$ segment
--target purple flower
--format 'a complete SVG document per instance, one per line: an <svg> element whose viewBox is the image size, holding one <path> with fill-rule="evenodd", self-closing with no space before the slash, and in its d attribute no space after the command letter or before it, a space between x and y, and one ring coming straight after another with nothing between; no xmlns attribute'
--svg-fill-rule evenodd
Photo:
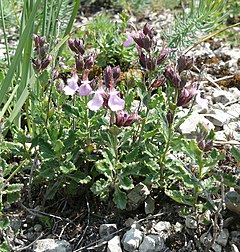
<svg viewBox="0 0 240 252"><path fill-rule="evenodd" d="M123 110L125 106L125 101L118 96L119 92L117 91L113 88L112 89L109 93L108 105L109 107L112 111L116 111Z"/></svg>
<svg viewBox="0 0 240 252"><path fill-rule="evenodd" d="M115 124L120 127L123 126L131 126L137 119L139 122L140 118L137 113L138 112L134 112L130 114L127 113L129 112L121 111L117 111L116 116L116 122Z"/></svg>
<svg viewBox="0 0 240 252"><path fill-rule="evenodd" d="M133 33L132 31L132 33L126 32L127 36L127 38L124 43L125 44L123 44L125 48L131 46L132 45L134 41L132 37Z"/></svg>
<svg viewBox="0 0 240 252"><path fill-rule="evenodd" d="M197 91L196 87L192 84L191 85L184 87L179 97L177 102L177 106L183 106L187 104L193 97L197 92Z"/></svg>
<svg viewBox="0 0 240 252"><path fill-rule="evenodd" d="M98 85L99 85L98 89L94 92L91 92L95 94L94 95L92 99L92 100L89 101L87 105L89 109L96 112L98 110L102 107L104 103L104 99L106 99L106 94L103 88L103 84L101 79L98 79Z"/></svg>
<svg viewBox="0 0 240 252"><path fill-rule="evenodd" d="M101 108L104 102L103 95L101 94L105 91L102 89L101 91L100 87L97 91L96 90L92 100L89 101L87 105L90 110L95 111L95 112Z"/></svg>
<svg viewBox="0 0 240 252"><path fill-rule="evenodd" d="M76 72L74 71L71 78L68 79L67 82L68 85L63 88L64 93L67 95L74 95L78 89L79 88L77 83L78 81L78 76Z"/></svg>
<svg viewBox="0 0 240 252"><path fill-rule="evenodd" d="M92 93L92 89L90 85L91 82L89 80L85 80L81 82L83 84L79 87L78 91L80 96L88 96Z"/></svg>

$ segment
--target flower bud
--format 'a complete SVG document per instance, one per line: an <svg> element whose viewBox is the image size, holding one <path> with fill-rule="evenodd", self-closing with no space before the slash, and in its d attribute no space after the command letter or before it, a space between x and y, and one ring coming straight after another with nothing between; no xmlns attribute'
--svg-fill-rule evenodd
<svg viewBox="0 0 240 252"><path fill-rule="evenodd" d="M95 59L96 59L96 54L94 53L89 54L86 58L85 56L84 63L85 61L84 68L87 69L91 69L93 67Z"/></svg>
<svg viewBox="0 0 240 252"><path fill-rule="evenodd" d="M204 139L202 138L198 143L198 145L199 149L204 150L205 150L206 144Z"/></svg>
<svg viewBox="0 0 240 252"><path fill-rule="evenodd" d="M115 66L117 67L112 68L113 77L115 82L117 82L121 74L121 70L119 66Z"/></svg>
<svg viewBox="0 0 240 252"><path fill-rule="evenodd" d="M41 67L41 63L40 59L36 58L38 59L32 59L33 67L36 71L39 71Z"/></svg>
<svg viewBox="0 0 240 252"><path fill-rule="evenodd" d="M138 112L134 112L130 114L127 113L129 112L121 111L117 111L116 116L116 120L115 124L120 127L122 126L124 127L131 126L134 122L138 120L139 122L140 118L137 113Z"/></svg>
<svg viewBox="0 0 240 252"><path fill-rule="evenodd" d="M109 66L107 66L105 72L104 70L104 74L105 84L107 88L110 88L111 85L112 87L114 83L113 74L112 68Z"/></svg>
<svg viewBox="0 0 240 252"><path fill-rule="evenodd" d="M213 140L212 140L208 142L207 141L206 147L205 145L204 151L208 151L212 149L213 147Z"/></svg>
<svg viewBox="0 0 240 252"><path fill-rule="evenodd" d="M84 62L83 56L79 53L79 54L75 56L75 62L77 71L80 72L83 70Z"/></svg>
<svg viewBox="0 0 240 252"><path fill-rule="evenodd" d="M193 97L196 93L197 89L196 91L196 88L192 85L189 86L184 88L183 89L179 97L177 102L177 106L183 106L187 104Z"/></svg>
<svg viewBox="0 0 240 252"><path fill-rule="evenodd" d="M44 70L46 67L47 69L47 67L52 59L52 57L53 56L49 55L44 59L42 61L41 66L41 70Z"/></svg>
<svg viewBox="0 0 240 252"><path fill-rule="evenodd" d="M34 35L33 33L32 38L34 42L34 47L37 49L39 46L39 38L35 33Z"/></svg>
<svg viewBox="0 0 240 252"><path fill-rule="evenodd" d="M171 49L169 48L163 48L160 53L157 60L157 65L159 65L166 59L168 55L171 51Z"/></svg>
<svg viewBox="0 0 240 252"><path fill-rule="evenodd" d="M143 28L143 31L144 35L148 36L146 35L148 35L150 39L154 39L152 38L154 37L156 33L154 29L153 30L153 26L152 28L148 23L146 23Z"/></svg>
<svg viewBox="0 0 240 252"><path fill-rule="evenodd" d="M167 114L167 119L169 127L171 127L173 120L173 115L171 111L169 110Z"/></svg>
<svg viewBox="0 0 240 252"><path fill-rule="evenodd" d="M180 77L173 66L168 66L165 71L164 74L166 78L170 81L170 85L171 84L175 87L179 87L180 85Z"/></svg>
<svg viewBox="0 0 240 252"><path fill-rule="evenodd" d="M84 40L83 39L75 38L74 43L75 48L79 51L78 52L82 54L83 55L85 51L84 46Z"/></svg>
<svg viewBox="0 0 240 252"><path fill-rule="evenodd" d="M191 69L191 68L193 64L193 58L189 56L181 55L178 60L177 69L180 74L182 71Z"/></svg>
<svg viewBox="0 0 240 252"><path fill-rule="evenodd" d="M78 53L78 49L75 47L74 42L72 39L69 39L68 42L69 47L73 52Z"/></svg>
<svg viewBox="0 0 240 252"><path fill-rule="evenodd" d="M43 37L39 37L39 43L40 47L43 47L46 42L46 38L44 35Z"/></svg>
<svg viewBox="0 0 240 252"><path fill-rule="evenodd" d="M158 89L156 88L159 88L161 85L163 87L165 84L166 79L165 78L162 74L161 77L159 79L155 79L153 83L152 84L152 88Z"/></svg>

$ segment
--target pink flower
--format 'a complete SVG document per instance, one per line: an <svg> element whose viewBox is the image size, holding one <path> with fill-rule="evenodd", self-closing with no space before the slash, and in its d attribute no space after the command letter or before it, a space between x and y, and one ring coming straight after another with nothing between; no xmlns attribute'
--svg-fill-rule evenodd
<svg viewBox="0 0 240 252"><path fill-rule="evenodd" d="M87 105L89 109L96 112L98 110L102 107L104 103L104 99L106 98L106 94L103 88L103 84L101 79L98 79L98 83L99 87L98 87L97 91L91 93L95 93L92 99L92 100L89 101Z"/></svg>
<svg viewBox="0 0 240 252"><path fill-rule="evenodd" d="M79 88L77 83L78 81L78 76L76 72L75 71L72 73L72 77L67 80L67 84L69 84L63 88L63 90L66 95L74 95L78 89Z"/></svg>
<svg viewBox="0 0 240 252"><path fill-rule="evenodd" d="M81 82L83 84L79 87L78 91L80 96L88 96L92 93L92 89L90 85L91 82L87 80L85 80Z"/></svg>
<svg viewBox="0 0 240 252"><path fill-rule="evenodd" d="M133 33L126 32L127 36L127 38L124 43L125 44L123 44L125 48L128 47L132 45L134 41L132 37L132 35Z"/></svg>
<svg viewBox="0 0 240 252"><path fill-rule="evenodd" d="M118 96L119 92L117 91L113 88L109 93L108 105L109 107L112 111L116 111L123 110L125 106L125 101Z"/></svg>

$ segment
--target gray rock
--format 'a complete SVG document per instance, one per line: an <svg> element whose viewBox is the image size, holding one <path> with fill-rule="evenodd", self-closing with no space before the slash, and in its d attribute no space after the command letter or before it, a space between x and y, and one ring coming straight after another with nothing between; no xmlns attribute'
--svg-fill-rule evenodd
<svg viewBox="0 0 240 252"><path fill-rule="evenodd" d="M216 252L221 252L222 250L222 246L217 243L214 243L211 248Z"/></svg>
<svg viewBox="0 0 240 252"><path fill-rule="evenodd" d="M227 192L225 196L225 202L227 209L240 215L240 193L239 195L236 191L232 190L228 192Z"/></svg>
<svg viewBox="0 0 240 252"><path fill-rule="evenodd" d="M235 244L239 244L240 242L239 243L240 239L240 231L231 231L230 234L231 239L231 243Z"/></svg>
<svg viewBox="0 0 240 252"><path fill-rule="evenodd" d="M210 232L206 232L202 234L200 238L200 242L206 247L210 245L213 238Z"/></svg>
<svg viewBox="0 0 240 252"><path fill-rule="evenodd" d="M150 196L148 196L145 202L145 212L148 216L148 214L153 214L155 209L155 200Z"/></svg>
<svg viewBox="0 0 240 252"><path fill-rule="evenodd" d="M133 228L129 229L124 235L122 240L122 244L125 250L129 252L133 252L134 250L138 249L141 243L143 238L143 234L140 230Z"/></svg>
<svg viewBox="0 0 240 252"><path fill-rule="evenodd" d="M207 126L209 129L210 130L215 128L212 122L211 122L202 115L195 112L193 112L192 115L191 115L181 124L180 129L181 133L185 135L186 137L191 138L195 137L196 133L196 128L199 122Z"/></svg>
<svg viewBox="0 0 240 252"><path fill-rule="evenodd" d="M217 243L222 246L225 247L228 241L229 236L229 232L228 229L224 228L220 233L216 240Z"/></svg>
<svg viewBox="0 0 240 252"><path fill-rule="evenodd" d="M40 224L35 224L34 227L34 231L37 232L41 232L42 230L42 225Z"/></svg>
<svg viewBox="0 0 240 252"><path fill-rule="evenodd" d="M46 239L43 239L36 241L33 247L33 252L70 252L72 251L71 246L67 241L63 240Z"/></svg>
<svg viewBox="0 0 240 252"><path fill-rule="evenodd" d="M135 189L133 189L129 192L127 196L128 200L127 210L133 210L137 209L140 204L142 204L150 193L149 188L148 190L147 186L142 183L140 183L133 188Z"/></svg>
<svg viewBox="0 0 240 252"><path fill-rule="evenodd" d="M165 247L164 241L163 238L157 235L149 235L145 236L142 243L141 244L139 248L139 252L157 252L162 251Z"/></svg>
<svg viewBox="0 0 240 252"><path fill-rule="evenodd" d="M233 95L229 92L224 90L220 90L216 89L213 94L213 102L218 103L220 103L225 104L229 102L233 99Z"/></svg>
<svg viewBox="0 0 240 252"><path fill-rule="evenodd" d="M239 252L239 251L238 247L234 244L231 244L231 252Z"/></svg>
<svg viewBox="0 0 240 252"><path fill-rule="evenodd" d="M214 110L211 110L209 114L206 114L204 115L206 119L207 119L211 122L212 122L214 126L219 126L221 127L229 122L233 117L225 112L221 110L217 109L212 109Z"/></svg>
<svg viewBox="0 0 240 252"><path fill-rule="evenodd" d="M115 236L110 240L108 242L107 252L122 252L120 238L119 236Z"/></svg>
<svg viewBox="0 0 240 252"><path fill-rule="evenodd" d="M13 231L14 232L16 233L21 227L22 223L19 217L15 217L15 216L11 218L10 219L10 225Z"/></svg>
<svg viewBox="0 0 240 252"><path fill-rule="evenodd" d="M112 234L117 231L117 227L116 224L102 224L99 228L99 233L100 237L106 240L108 240L112 238L113 236Z"/></svg>
<svg viewBox="0 0 240 252"><path fill-rule="evenodd" d="M154 229L158 232L165 231L169 231L171 227L171 226L170 222L166 221L160 221L154 225Z"/></svg>
<svg viewBox="0 0 240 252"><path fill-rule="evenodd" d="M197 222L194 218L193 216L189 215L188 215L185 220L185 224L187 228L192 229L197 229Z"/></svg>
<svg viewBox="0 0 240 252"><path fill-rule="evenodd" d="M227 107L226 108L226 113L227 113L235 119L237 120L240 116L240 104L238 103L236 103L231 105Z"/></svg>
<svg viewBox="0 0 240 252"><path fill-rule="evenodd" d="M239 89L235 87L231 87L230 89L229 87L229 91L228 89L229 93L231 93L233 96L234 100L236 100L240 98L240 90Z"/></svg>

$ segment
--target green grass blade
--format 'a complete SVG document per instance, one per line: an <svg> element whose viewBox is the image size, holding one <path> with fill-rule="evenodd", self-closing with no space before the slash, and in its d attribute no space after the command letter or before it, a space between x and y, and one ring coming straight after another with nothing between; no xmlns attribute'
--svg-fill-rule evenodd
<svg viewBox="0 0 240 252"><path fill-rule="evenodd" d="M4 16L3 7L2 0L0 0L0 4L1 14L2 24L4 36L4 42L5 44L7 57L8 67L10 66L10 60L9 49L7 37L5 25L5 20Z"/></svg>
<svg viewBox="0 0 240 252"><path fill-rule="evenodd" d="M35 17L36 14L38 10L41 0L36 0L36 1L33 7L31 14L23 32L19 40L19 43L17 48L11 65L7 73L5 78L2 83L2 85L0 91L0 105L3 103L4 99L5 96L8 91L9 87L11 86L12 80L13 77L16 69L21 60L21 56L24 46L26 42L26 38L30 37L31 35L31 28L33 24Z"/></svg>

